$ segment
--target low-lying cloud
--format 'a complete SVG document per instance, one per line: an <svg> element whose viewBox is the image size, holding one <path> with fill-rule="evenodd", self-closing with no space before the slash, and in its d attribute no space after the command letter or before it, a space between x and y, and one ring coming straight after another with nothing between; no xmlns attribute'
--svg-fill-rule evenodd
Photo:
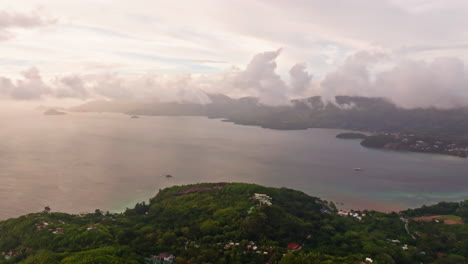
<svg viewBox="0 0 468 264"><path fill-rule="evenodd" d="M37 68L31 68L21 73L23 78L15 81L15 82L10 79L4 77L0 77L0 91L3 96L7 96L14 99L21 100L25 100L40 99L43 95L51 93L50 88L43 81L41 77Z"/></svg>
<svg viewBox="0 0 468 264"><path fill-rule="evenodd" d="M47 82L43 80L38 69L32 68L23 72L21 79L15 80L0 76L0 97L18 100L35 100L48 97L85 99L102 98L121 100L122 99L133 99L156 98L162 101L208 103L209 99L206 93L223 93L234 97L249 96L259 97L261 103L275 105L288 104L290 99L306 96L321 95L324 101L334 103L335 95L343 95L377 97L385 97L404 108L427 107L446 108L468 106L468 72L463 61L457 58L443 57L429 61L402 59L391 54L379 52L362 51L349 56L339 68L318 78L307 71L307 65L302 63L294 64L289 71L287 78L283 78L276 72L277 68L276 60L282 51L277 50L256 54L244 69L234 68L225 72L204 76L181 75L174 76L150 74L130 79L114 73L94 74L75 74L58 76Z"/></svg>
<svg viewBox="0 0 468 264"><path fill-rule="evenodd" d="M110 73L81 75L77 74L56 77L46 86L35 67L27 71L35 72L35 76L23 75L24 79L16 80L2 78L3 82L9 85L0 85L9 88L5 89L0 88L0 93L7 97L18 100L28 100L49 97L87 99L91 98L128 99L157 98L163 101L192 102L199 103L209 103L209 98L205 92L216 93L223 93L236 96L251 96L258 97L261 103L275 105L288 104L291 95L302 95L310 84L312 76L307 73L305 65L301 64L295 65L291 70L291 85L287 84L276 71L277 66L275 59L280 55L281 50L256 54L244 70L234 69L228 72L212 75L208 75L195 77L190 75L167 76L163 75L147 75L134 79L127 79L117 74Z"/></svg>
<svg viewBox="0 0 468 264"><path fill-rule="evenodd" d="M325 100L332 101L335 95L347 95L389 98L398 105L406 108L427 107L450 108L455 107L468 106L468 72L462 60L451 57L440 57L428 62L426 61L411 60L405 59L394 62L387 54L367 52L360 52L349 57L339 69L326 75L318 82L314 84L312 89L314 93L322 95ZM384 70L379 70L379 64L392 64Z"/></svg>

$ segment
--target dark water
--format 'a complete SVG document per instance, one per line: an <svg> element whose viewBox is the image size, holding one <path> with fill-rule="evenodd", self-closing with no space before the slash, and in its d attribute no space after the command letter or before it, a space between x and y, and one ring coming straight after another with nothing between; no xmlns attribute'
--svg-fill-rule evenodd
<svg viewBox="0 0 468 264"><path fill-rule="evenodd" d="M117 114L72 114L61 116L45 116L38 112L0 113L0 148L0 218L6 218L40 210L48 204L53 210L73 213L98 209L117 211L155 195L158 189L173 185L203 182L249 182L272 186L283 186L301 190L309 194L344 204L342 208L394 210L442 201L468 199L468 160L454 157L421 154L389 152L362 148L357 141L335 139L338 130L315 129L300 131L280 131L236 125L204 118L182 117L143 117L136 119ZM353 167L361 167L366 171L354 172ZM167 179L164 174L173 174L173 178Z"/></svg>

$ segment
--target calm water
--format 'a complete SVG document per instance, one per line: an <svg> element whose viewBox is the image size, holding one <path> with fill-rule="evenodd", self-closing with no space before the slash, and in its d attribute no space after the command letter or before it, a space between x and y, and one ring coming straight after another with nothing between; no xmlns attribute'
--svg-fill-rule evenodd
<svg viewBox="0 0 468 264"><path fill-rule="evenodd" d="M119 210L155 195L158 189L173 185L203 182L249 182L272 186L283 186L301 190L309 194L344 204L342 208L392 210L418 206L443 200L468 199L468 160L454 157L408 153L389 152L362 148L357 141L335 139L338 130L313 129L301 131L280 131L236 125L204 118L182 117L143 117L136 119L117 114L72 114L61 116L45 116L38 112L1 113L0 146L0 218L6 218L40 210L48 204L54 210L74 213L93 210L97 208L114 211ZM365 168L364 172L353 172L354 167ZM164 174L173 174L173 178L165 179Z"/></svg>

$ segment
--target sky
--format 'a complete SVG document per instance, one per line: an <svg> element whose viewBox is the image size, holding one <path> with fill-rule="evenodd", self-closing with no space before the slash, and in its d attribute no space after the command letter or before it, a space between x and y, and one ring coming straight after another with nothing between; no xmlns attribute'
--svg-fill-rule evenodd
<svg viewBox="0 0 468 264"><path fill-rule="evenodd" d="M78 102L95 99L126 99L156 97L165 100L208 102L204 93L224 93L235 97L256 95L265 104L285 104L292 98L319 95L332 102L335 95L384 96L405 108L439 106L445 108L468 105L468 74L465 66L468 56L468 1L461 0L235 0L166 1L162 0L17 0L0 2L0 100L18 101L73 100Z"/></svg>

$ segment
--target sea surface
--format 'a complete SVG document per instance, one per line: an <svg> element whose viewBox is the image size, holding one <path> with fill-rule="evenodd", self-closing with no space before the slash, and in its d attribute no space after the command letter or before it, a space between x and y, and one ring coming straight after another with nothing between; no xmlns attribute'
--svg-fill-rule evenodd
<svg viewBox="0 0 468 264"><path fill-rule="evenodd" d="M334 201L343 209L375 209L383 211L399 210L443 201L455 201L468 199L468 159L448 156L374 150L361 147L359 141L334 138L342 130L316 129L293 131L280 131L240 125L199 117L151 117L143 116L137 119L121 114L93 113L72 113L61 116L47 116L38 111L0 112L0 220L42 210L47 204L52 210L73 213L93 211L98 208L105 211L117 212L155 195L159 189L175 185L205 182L251 182L269 186L294 188L311 195ZM365 170L360 172L354 172L356 166ZM165 178L170 173L173 178Z"/></svg>

